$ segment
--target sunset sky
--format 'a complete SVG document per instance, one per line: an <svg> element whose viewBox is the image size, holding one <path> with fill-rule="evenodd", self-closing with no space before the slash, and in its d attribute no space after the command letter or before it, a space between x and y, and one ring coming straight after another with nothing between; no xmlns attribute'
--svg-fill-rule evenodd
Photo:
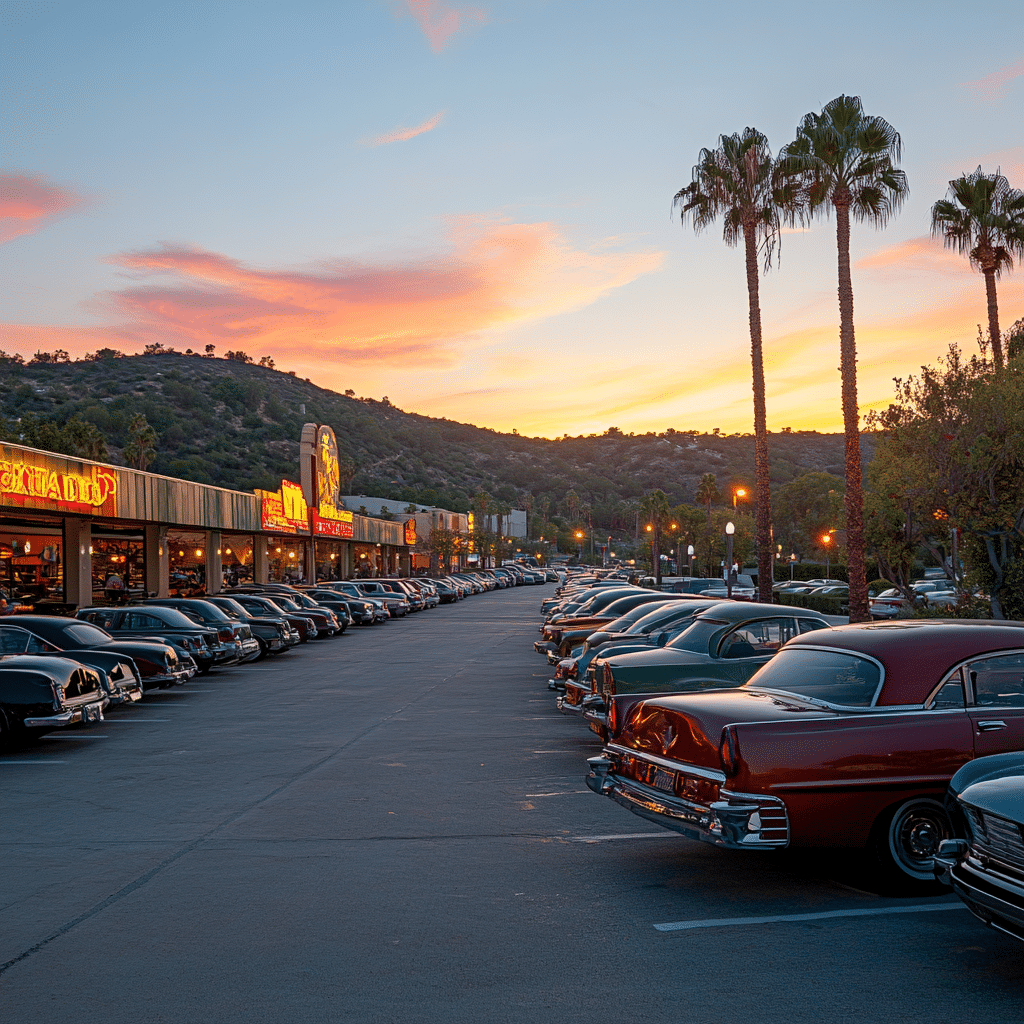
<svg viewBox="0 0 1024 1024"><path fill-rule="evenodd" d="M402 409L530 435L676 429L752 431L747 302L742 250L725 247L719 228L698 236L671 214L671 196L687 183L700 150L749 125L764 131L776 151L793 138L799 119L843 92L861 96L868 113L884 116L901 134L911 197L886 229L853 226L853 269L862 412L890 401L893 381L937 360L953 341L970 353L986 314L983 278L929 237L929 210L952 178L981 165L1024 189L1024 4L978 0L970 6L945 2L838 4L737 2L727 7L691 2L377 0L185 3L102 0L5 0L0 6L3 111L0 139L0 349L25 355L62 348L76 356L105 346L136 353L153 341L180 350L243 350L327 388L390 400ZM761 283L769 428L840 430L835 220L784 235L780 263ZM1024 267L999 281L1001 325L1024 316Z"/></svg>

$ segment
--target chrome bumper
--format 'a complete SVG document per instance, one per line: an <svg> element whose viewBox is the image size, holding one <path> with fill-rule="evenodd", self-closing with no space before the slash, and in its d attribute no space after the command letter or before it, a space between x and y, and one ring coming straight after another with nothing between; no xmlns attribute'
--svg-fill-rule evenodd
<svg viewBox="0 0 1024 1024"><path fill-rule="evenodd" d="M23 722L26 728L38 728L61 727L79 723L86 723L103 721L104 717L103 713L104 701L100 700L70 708L56 715L24 718Z"/></svg>
<svg viewBox="0 0 1024 1024"><path fill-rule="evenodd" d="M967 840L943 840L934 861L934 872L939 881L950 886L972 914L986 925L1024 942L1024 884L985 865L971 853Z"/></svg>
<svg viewBox="0 0 1024 1024"><path fill-rule="evenodd" d="M168 683L175 684L183 684L189 680L195 674L195 670L187 668L181 668L168 671L164 673L146 677L144 682L160 684Z"/></svg>
<svg viewBox="0 0 1024 1024"><path fill-rule="evenodd" d="M587 759L591 769L585 781L591 791L609 797L639 816L690 838L721 847L736 849L770 849L787 847L789 842L789 823L784 804L775 798L720 791L722 799L703 805L631 779L625 779L613 774L614 762L606 756ZM674 776L679 767L673 763L646 754L644 759Z"/></svg>

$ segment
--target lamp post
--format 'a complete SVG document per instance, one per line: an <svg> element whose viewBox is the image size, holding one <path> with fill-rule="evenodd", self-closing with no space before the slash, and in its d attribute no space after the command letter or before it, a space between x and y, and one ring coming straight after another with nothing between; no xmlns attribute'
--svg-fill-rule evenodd
<svg viewBox="0 0 1024 1024"><path fill-rule="evenodd" d="M794 567L797 560L797 557L795 553L791 553L789 557L790 557L790 578L792 582L794 578Z"/></svg>
<svg viewBox="0 0 1024 1024"><path fill-rule="evenodd" d="M687 546L688 568L689 575L692 579L693 574L692 571L692 565L695 552L694 546L692 544Z"/></svg>
<svg viewBox="0 0 1024 1024"><path fill-rule="evenodd" d="M746 490L741 487L733 489L733 496L734 512L737 507L737 500L740 498L745 498L747 494Z"/></svg>
<svg viewBox="0 0 1024 1024"><path fill-rule="evenodd" d="M584 534L580 529L575 532L575 537L577 541L577 562L580 563L582 555L582 542Z"/></svg>
<svg viewBox="0 0 1024 1024"><path fill-rule="evenodd" d="M820 540L826 551L826 579L830 579L830 547L832 540L831 533L825 533Z"/></svg>
<svg viewBox="0 0 1024 1024"><path fill-rule="evenodd" d="M732 569L735 526L733 522L730 521L725 524L726 544L726 568L727 598L731 599L732 595L732 586L733 576Z"/></svg>

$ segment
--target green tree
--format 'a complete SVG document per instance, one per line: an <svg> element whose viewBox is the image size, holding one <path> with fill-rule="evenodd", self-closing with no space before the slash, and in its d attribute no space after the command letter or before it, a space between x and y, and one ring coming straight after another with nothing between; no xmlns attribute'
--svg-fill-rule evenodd
<svg viewBox="0 0 1024 1024"><path fill-rule="evenodd" d="M896 401L869 420L884 433L870 469L870 510L879 523L872 523L872 538L889 564L902 557L890 578L902 583L898 574L921 545L957 571L962 556L969 579L988 593L994 618L1024 617L1024 591L1015 583L1024 573L1024 359L1011 360L1002 372L976 356L966 361L954 346L938 368L924 367L920 376L897 382Z"/></svg>
<svg viewBox="0 0 1024 1024"><path fill-rule="evenodd" d="M1024 256L1024 191L1010 187L1008 179L998 170L993 174L983 174L980 164L974 173L963 175L949 182L947 197L935 203L931 211L931 229L933 235L941 235L945 246L968 256L971 265L982 272L986 284L989 336L996 368L1002 369L1004 361L999 325L996 280L1002 272L1012 270L1014 256Z"/></svg>
<svg viewBox="0 0 1024 1024"><path fill-rule="evenodd" d="M675 194L674 205L681 207L681 222L689 220L698 233L721 217L724 224L723 240L731 247L743 242L746 267L754 413L758 570L760 601L772 601L772 576L770 479L759 287L759 252L766 271L770 267L779 238L782 217L794 217L796 191L791 183L779 179L776 163L765 135L748 126L741 134L721 135L716 149L702 149L692 173L692 182Z"/></svg>
<svg viewBox="0 0 1024 1024"><path fill-rule="evenodd" d="M132 419L128 431L128 440L124 448L124 454L129 465L144 471L155 460L157 435L154 429L148 422L145 415L139 414Z"/></svg>
<svg viewBox="0 0 1024 1024"><path fill-rule="evenodd" d="M71 417L62 425L50 420L42 420L33 413L25 413L15 427L7 426L4 432L6 439L45 451L104 462L108 456L105 436L95 425L75 415Z"/></svg>
<svg viewBox="0 0 1024 1024"><path fill-rule="evenodd" d="M907 175L894 164L901 156L902 143L899 135L883 118L865 114L860 98L842 95L827 103L820 114L807 113L798 126L796 139L784 148L779 159L783 171L802 186L805 219L836 212L840 325L840 363L845 444L845 498L851 622L869 620L863 514L863 497L852 281L850 269L850 217L883 226L908 196Z"/></svg>
<svg viewBox="0 0 1024 1024"><path fill-rule="evenodd" d="M661 536L668 528L671 518L671 512L667 497L663 491L659 489L645 495L640 504L640 515L644 522L646 532L650 534L652 572L656 580L656 585L660 588L662 579L661 566Z"/></svg>

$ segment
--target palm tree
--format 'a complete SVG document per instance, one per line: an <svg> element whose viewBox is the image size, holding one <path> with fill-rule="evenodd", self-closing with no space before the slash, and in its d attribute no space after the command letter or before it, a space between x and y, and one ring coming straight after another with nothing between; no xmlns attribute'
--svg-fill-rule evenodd
<svg viewBox="0 0 1024 1024"><path fill-rule="evenodd" d="M661 571L660 546L661 533L670 518L670 510L667 497L663 491L659 489L645 495L640 504L640 512L646 521L646 529L652 533L651 545L652 572L656 580L656 587L660 589L662 576Z"/></svg>
<svg viewBox="0 0 1024 1024"><path fill-rule="evenodd" d="M865 553L852 281L850 270L850 217L883 226L903 202L909 192L905 173L896 166L902 147L900 136L883 118L865 115L860 98L842 95L827 103L820 114L807 113L798 126L796 139L780 152L781 171L801 183L806 204L802 213L806 220L835 210L837 221L838 275L842 400L845 440L845 500L850 593L850 622L869 620Z"/></svg>
<svg viewBox="0 0 1024 1024"><path fill-rule="evenodd" d="M681 222L689 220L697 233L708 227L721 216L724 224L723 240L732 247L742 239L745 252L751 346L757 497L756 509L759 597L763 602L772 600L772 554L770 485L760 307L758 252L762 254L765 271L769 268L778 242L781 217L792 219L795 209L795 188L780 178L766 136L747 126L741 134L721 135L717 149L703 149L692 172L692 182L675 195L673 205L681 207Z"/></svg>
<svg viewBox="0 0 1024 1024"><path fill-rule="evenodd" d="M1014 253L1020 258L1024 253L1024 191L1012 188L998 168L995 174L983 174L980 164L975 172L950 181L946 197L933 205L931 213L931 230L933 235L942 235L945 246L968 256L970 263L984 274L987 296L989 332L996 369L1002 369L1004 360L999 327L996 282L1002 271L1012 269Z"/></svg>

